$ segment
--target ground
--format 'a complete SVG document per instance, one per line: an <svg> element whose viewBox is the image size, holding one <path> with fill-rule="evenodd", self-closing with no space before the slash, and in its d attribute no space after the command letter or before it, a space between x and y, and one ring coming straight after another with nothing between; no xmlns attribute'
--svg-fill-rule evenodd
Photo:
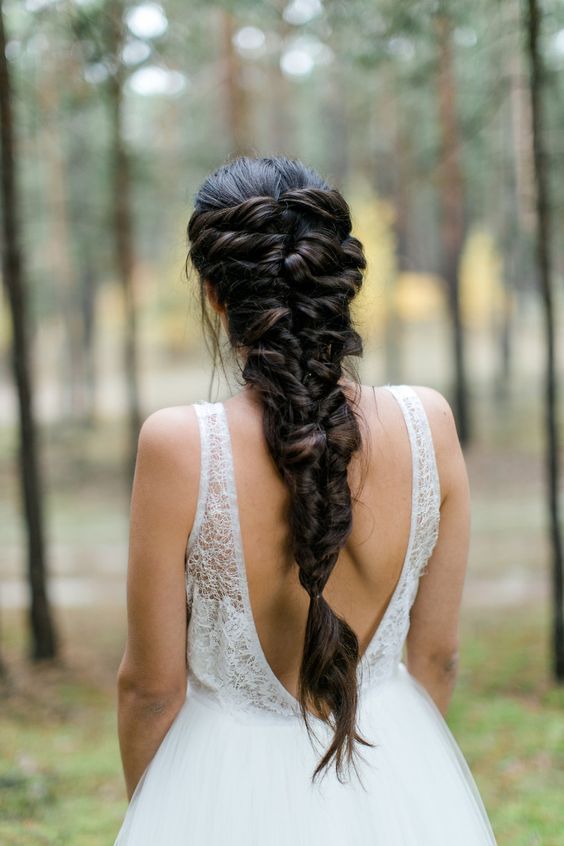
<svg viewBox="0 0 564 846"><path fill-rule="evenodd" d="M5 648L11 685L4 691L0 731L2 741L0 776L3 811L0 826L0 842L9 846L90 846L113 843L126 807L116 731L114 681L124 631L123 618L118 609L85 613L83 609L68 609L58 615L65 642L64 658L60 666L32 668L21 657L25 644L21 614L12 612L4 616ZM524 607L500 620L476 611L464 616L460 675L447 720L473 772L501 846L562 846L562 796L564 792L564 690L555 688L547 678L546 617L536 608Z"/></svg>

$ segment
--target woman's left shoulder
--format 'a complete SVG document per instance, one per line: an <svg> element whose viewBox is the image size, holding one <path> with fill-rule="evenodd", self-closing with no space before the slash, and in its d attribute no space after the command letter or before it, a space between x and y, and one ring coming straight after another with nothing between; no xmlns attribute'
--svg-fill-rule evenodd
<svg viewBox="0 0 564 846"><path fill-rule="evenodd" d="M199 448L199 438L197 414L193 405L165 407L154 411L144 420L139 433L138 446L138 454L146 461L170 468L171 473L182 471L193 465L194 454Z"/></svg>

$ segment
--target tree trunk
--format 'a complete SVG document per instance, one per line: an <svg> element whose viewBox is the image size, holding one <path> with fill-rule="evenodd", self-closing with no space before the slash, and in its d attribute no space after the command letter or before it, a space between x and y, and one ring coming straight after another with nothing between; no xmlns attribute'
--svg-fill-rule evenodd
<svg viewBox="0 0 564 846"><path fill-rule="evenodd" d="M59 94L61 79L55 68L55 58L48 56L44 61L40 84L40 102L43 114L42 146L49 193L49 264L54 278L57 294L63 341L60 351L60 370L61 408L63 416L80 419L85 411L83 344L80 312L77 295L77 280L71 257L71 236L69 230L69 214L66 183L67 175L64 138L60 128L60 107ZM71 70L63 66L62 71Z"/></svg>
<svg viewBox="0 0 564 846"><path fill-rule="evenodd" d="M346 86L343 79L344 73L343 67L334 62L327 76L327 88L324 118L327 134L327 160L328 170L332 184L340 190L345 192L349 169L349 123L347 117L347 109Z"/></svg>
<svg viewBox="0 0 564 846"><path fill-rule="evenodd" d="M270 114L270 148L273 155L283 155L292 157L294 153L294 130L291 106L291 92L288 80L281 68L280 63L291 27L283 18L283 11L287 4L286 0L274 0L274 6L277 20L275 34L279 43L280 47L274 49L269 59L268 80L269 97L267 102Z"/></svg>
<svg viewBox="0 0 564 846"><path fill-rule="evenodd" d="M464 237L464 204L463 181L459 157L460 151L459 134L456 115L456 89L453 59L451 22L446 12L442 11L436 17L436 29L438 44L438 103L441 158L439 170L439 187L441 215L441 237L443 256L443 275L447 285L448 303L452 326L452 337L455 372L454 389L454 411L461 443L467 443L470 437L470 428L468 410L468 395L464 348L464 338L460 304L459 263Z"/></svg>
<svg viewBox="0 0 564 846"><path fill-rule="evenodd" d="M24 279L18 219L19 199L15 176L17 156L14 139L10 74L5 52L6 40L2 4L0 0L0 92L1 182L3 213L3 278L12 318L12 366L18 398L19 422L19 458L22 496L27 528L28 575L30 595L31 656L33 660L50 659L57 655L57 639L47 596L47 578L40 470L37 446L37 438L32 406L32 390L29 357L27 296Z"/></svg>
<svg viewBox="0 0 564 846"><path fill-rule="evenodd" d="M540 12L538 0L526 0L526 23L527 45L530 74L530 92L533 159L536 190L536 249L539 281L544 314L546 346L545 395L546 457L547 490L552 550L553 650L553 668L555 677L560 682L564 681L564 588L562 543L559 520L558 493L559 486L558 413L556 372L555 321L553 305L551 249L552 213L550 202L547 160L547 152L544 142L545 131L543 101L544 70L540 45Z"/></svg>
<svg viewBox="0 0 564 846"><path fill-rule="evenodd" d="M409 209L411 184L414 177L410 137L405 128L404 113L398 105L401 101L402 92L399 84L389 76L383 90L384 96L378 112L388 114L387 128L390 135L391 156L388 161L382 164L381 183L384 179L385 188L379 189L390 198L395 212L394 227L397 272L387 285L386 296L387 302L384 346L386 358L386 380L392 384L402 382L405 374L404 362L405 330L404 321L396 305L396 292L401 275L413 268L413 262L410 256L411 241L409 227Z"/></svg>
<svg viewBox="0 0 564 846"><path fill-rule="evenodd" d="M221 82L224 93L224 97L227 133L230 140L230 155L235 156L249 154L248 121L248 101L242 80L242 69L241 61L233 44L233 39L236 29L232 13L225 10L220 10L220 17L222 48L222 77Z"/></svg>
<svg viewBox="0 0 564 846"><path fill-rule="evenodd" d="M109 79L109 98L111 131L113 218L115 245L116 265L124 299L125 320L124 337L124 367L127 386L127 402L129 429L129 440L128 481L132 481L135 464L138 438L141 421L138 375L138 349L136 304L133 274L133 256L130 159L123 135L123 97L124 69L121 59L121 50L124 38L123 27L123 0L112 0L109 5L112 38L111 51L114 67Z"/></svg>
<svg viewBox="0 0 564 846"><path fill-rule="evenodd" d="M97 380L95 355L96 351L95 342L97 324L96 317L96 301L98 281L96 272L93 268L95 264L83 252L82 259L80 292L80 305L82 317L83 333L84 387L84 419L89 426L93 426L96 419L96 394Z"/></svg>

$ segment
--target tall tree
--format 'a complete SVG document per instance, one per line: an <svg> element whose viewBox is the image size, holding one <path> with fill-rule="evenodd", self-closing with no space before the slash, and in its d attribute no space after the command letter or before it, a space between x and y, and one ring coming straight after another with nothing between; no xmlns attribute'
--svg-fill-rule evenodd
<svg viewBox="0 0 564 846"><path fill-rule="evenodd" d="M503 299L499 328L499 364L496 381L496 397L507 398L513 376L514 358L514 332L518 297L526 288L531 275L533 257L531 247L535 228L533 159L530 139L531 117L530 100L523 79L526 74L525 57L521 48L521 0L508 0L495 5L497 38L496 67L497 85L502 79L506 90L498 115L499 127L497 155L500 161L498 191L492 206L496 209L495 231L502 250L504 270L502 275Z"/></svg>
<svg viewBox="0 0 564 846"><path fill-rule="evenodd" d="M50 54L43 58L43 70L39 84L39 99L41 111L44 116L41 140L44 158L49 202L49 225L50 235L48 243L50 264L53 274L63 338L60 353L60 369L61 405L63 413L78 419L84 412L84 374L83 333L77 295L78 291L77 276L72 260L67 182L68 172L64 139L61 129L61 107L60 98L62 73L67 80L75 69L71 55L65 54L61 57Z"/></svg>
<svg viewBox="0 0 564 846"><path fill-rule="evenodd" d="M20 243L18 187L16 183L17 154L13 118L10 72L6 56L6 38L2 0L0 0L0 114L2 215L3 235L3 279L10 308L12 324L12 366L18 399L19 421L19 459L22 495L27 531L28 576L30 591L31 656L34 660L51 659L57 655L57 638L47 596L47 578L40 470L37 445L37 437L32 405L32 387L29 358L28 307Z"/></svg>
<svg viewBox="0 0 564 846"><path fill-rule="evenodd" d="M108 78L109 106L111 125L111 134L113 218L116 264L123 293L125 310L124 365L126 379L129 434L129 476L132 477L135 465L138 436L141 423L138 370L138 349L137 310L134 288L133 270L134 264L131 201L131 177L130 158L123 132L124 114L124 86L126 70L122 58L124 42L124 14L125 8L123 0L108 0L107 9L110 37L110 72Z"/></svg>
<svg viewBox="0 0 564 846"><path fill-rule="evenodd" d="M291 29L283 14L287 4L285 0L274 0L272 7L275 17L274 31L276 44L269 61L269 76L268 83L270 107L270 137L269 142L271 153L291 156L295 154L294 148L295 140L294 136L293 115L291 107L291 94L289 81L281 66L281 60Z"/></svg>
<svg viewBox="0 0 564 846"><path fill-rule="evenodd" d="M411 243L409 225L410 183L413 178L411 152L411 138L405 127L404 110L398 107L401 100L399 80L390 73L389 69L379 71L382 82L381 100L378 104L379 112L387 115L386 129L389 134L386 155L377 169L376 180L376 189L384 196L388 197L394 211L394 230L396 250L397 275L386 284L386 310L384 340L386 363L386 380L393 383L402 381L404 373L404 322L396 304L396 287L399 275L413 268L410 252Z"/></svg>
<svg viewBox="0 0 564 846"><path fill-rule="evenodd" d="M222 48L222 60L221 64L222 74L221 82L224 94L226 121L226 126L230 142L230 152L233 156L249 154L248 114L248 100L243 81L243 69L241 61L233 42L236 31L235 19L231 12L223 9L219 11L220 17Z"/></svg>
<svg viewBox="0 0 564 846"><path fill-rule="evenodd" d="M540 40L541 15L538 0L525 0L526 40L530 74L529 83L534 171L536 188L535 194L536 210L536 250L539 281L543 307L546 343L545 383L546 470L548 503L552 552L553 648L553 669L557 681L564 681L564 582L562 540L560 528L558 495L559 483L558 414L555 337L555 317L554 313L551 246L552 240L552 215L545 135L544 100L543 95L545 76Z"/></svg>
<svg viewBox="0 0 564 846"><path fill-rule="evenodd" d="M447 286L448 303L451 321L455 372L454 406L461 443L466 443L470 436L466 366L464 351L464 335L461 311L459 275L459 264L464 238L464 190L460 156L460 140L456 109L456 84L454 70L452 38L452 23L444 0L435 18L438 54L438 108L440 141L439 193L441 216L441 233L443 273Z"/></svg>

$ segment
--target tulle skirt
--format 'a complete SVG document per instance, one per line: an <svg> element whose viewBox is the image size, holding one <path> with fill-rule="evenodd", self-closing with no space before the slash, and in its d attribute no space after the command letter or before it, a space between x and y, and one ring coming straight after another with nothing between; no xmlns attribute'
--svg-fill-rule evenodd
<svg viewBox="0 0 564 846"><path fill-rule="evenodd" d="M265 713L257 716L227 714L202 691L189 685L188 696L134 792L114 846L338 846L487 846L496 842L474 779L450 730L427 692L400 663L391 679L363 693L358 716L358 730L374 747L357 746L362 756L344 784L337 779L334 765L313 785L310 779L330 736L329 728L316 718L311 723L318 741L310 741L302 719Z"/></svg>

